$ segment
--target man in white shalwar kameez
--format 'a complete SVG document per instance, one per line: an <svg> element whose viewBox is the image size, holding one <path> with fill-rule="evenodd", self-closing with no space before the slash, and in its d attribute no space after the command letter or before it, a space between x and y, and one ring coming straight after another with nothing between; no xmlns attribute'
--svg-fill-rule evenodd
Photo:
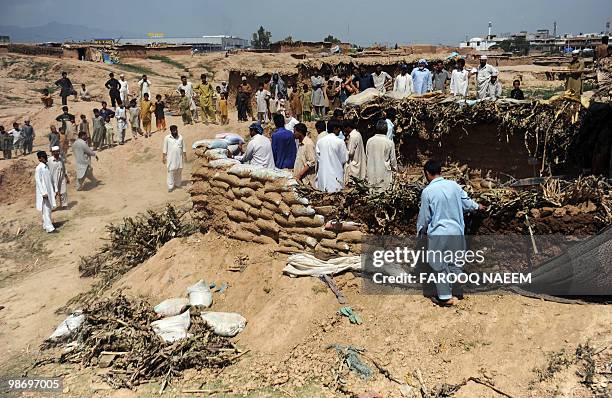
<svg viewBox="0 0 612 398"><path fill-rule="evenodd" d="M36 194L36 206L37 210L42 212L43 224L43 229L49 233L53 232L55 229L52 222L51 215L52 208L56 206L55 196L55 192L49 168L47 165L47 155L45 151L40 151L36 154L40 163L37 166L35 172Z"/></svg>
<svg viewBox="0 0 612 398"><path fill-rule="evenodd" d="M186 149L183 141L183 137L179 135L177 125L170 125L170 133L165 137L163 147L163 156L162 161L167 167L167 180L168 192L172 192L176 188L181 187L182 181L182 171L184 162L186 158Z"/></svg>
<svg viewBox="0 0 612 398"><path fill-rule="evenodd" d="M393 172L397 170L397 163L394 142L387 137L387 121L380 119L376 125L376 134L369 139L366 146L367 182L373 188L379 190L385 190L390 187L393 179Z"/></svg>
<svg viewBox="0 0 612 398"><path fill-rule="evenodd" d="M139 91L139 104L144 99L144 95L145 93L149 95L149 98L153 98L151 95L150 85L151 85L150 81L148 79L147 75L142 75L142 77L140 81L139 79L138 85L140 90Z"/></svg>
<svg viewBox="0 0 612 398"><path fill-rule="evenodd" d="M348 160L348 151L343 140L338 137L342 126L336 120L330 120L327 127L330 133L317 141L316 148L316 154L319 167L317 173L318 187L321 191L334 192L341 190L343 188L344 176L344 166Z"/></svg>
<svg viewBox="0 0 612 398"><path fill-rule="evenodd" d="M352 176L364 180L366 177L366 156L361 133L355 129L355 123L351 120L345 120L343 124L344 135L348 136L347 148L349 156L345 171L345 185L349 183Z"/></svg>
<svg viewBox="0 0 612 398"><path fill-rule="evenodd" d="M395 79L394 86L394 92L399 94L403 98L412 95L413 91L413 83L411 75L407 73L408 69L406 65L402 65L400 73Z"/></svg>
<svg viewBox="0 0 612 398"><path fill-rule="evenodd" d="M66 170L65 164L60 152L60 146L54 146L51 148L52 156L48 161L47 165L51 174L54 189L59 198L59 203L57 207L64 208L68 205L67 192L67 184L69 184L69 179Z"/></svg>
<svg viewBox="0 0 612 398"><path fill-rule="evenodd" d="M119 85L119 92L121 101L125 104L128 102L129 92L129 87L128 83L125 79L125 77L122 73L120 76Z"/></svg>
<svg viewBox="0 0 612 398"><path fill-rule="evenodd" d="M252 123L249 128L250 139L247 145L244 156L242 157L241 162L270 169L274 169L275 167L273 153L270 139L269 139L263 135L264 131L260 123Z"/></svg>
<svg viewBox="0 0 612 398"><path fill-rule="evenodd" d="M477 69L475 69L476 76L476 80L477 94L479 99L486 98L488 94L488 90L490 82L490 79L494 72L498 72L494 67L487 63L487 55L480 56L480 64Z"/></svg>
<svg viewBox="0 0 612 398"><path fill-rule="evenodd" d="M465 68L465 60L460 58L457 62L457 68L453 70L451 76L450 89L450 93L454 96L460 96L467 97L469 88L469 72Z"/></svg>

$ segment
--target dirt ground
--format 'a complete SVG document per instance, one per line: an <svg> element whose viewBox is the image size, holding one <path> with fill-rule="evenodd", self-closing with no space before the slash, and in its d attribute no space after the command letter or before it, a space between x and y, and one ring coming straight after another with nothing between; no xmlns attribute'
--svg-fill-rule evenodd
<svg viewBox="0 0 612 398"><path fill-rule="evenodd" d="M236 364L223 370L197 372L189 371L166 389L165 396L199 396L180 392L185 389L232 389L231 393L214 395L221 397L336 397L371 390L382 392L385 398L400 397L399 386L376 371L372 380L364 381L350 373L345 386L339 386L333 372L338 369L337 354L327 346L336 343L363 348L396 378L416 388L419 384L414 375L418 371L429 388L441 383L458 383L469 376L483 378L514 397L590 397L594 393L580 382L577 365L564 366L542 380L539 370L549 367L551 353L573 353L578 345L588 342L599 349L612 345L611 310L605 305L560 304L510 295L470 295L455 309L436 308L426 298L416 295L369 295L363 292L361 280L350 273L336 278L351 307L363 317L363 325L353 325L336 313L341 305L317 278L291 278L281 275L287 256L272 253L274 247L238 242L209 232L171 241L153 257L124 276L111 290L125 288L128 295L143 296L154 302L184 294L186 287L200 279L230 286L225 292L214 294L213 310L239 312L248 319L247 328L233 340L241 347L251 351ZM0 376L17 376L36 357L40 344L66 315L56 313L69 299L88 288L93 280L78 277L79 257L92 254L102 245L106 226L149 209L160 209L167 203L189 208L188 181L194 157L190 143L222 131L247 132L248 123L231 122L228 126L181 126L179 118L170 117L167 124L177 124L189 148L183 188L168 194L165 185L165 169L161 162L162 133L99 152L99 162L93 161L94 173L101 183L78 193L69 185L69 209L52 213L59 230L55 235L42 233L40 214L34 208L33 170L36 164L35 155L0 162L0 342ZM57 99L54 108L42 110L36 90L52 85L61 70L66 70L75 85L84 82L98 99L107 97L102 85L113 66L70 60L1 55L0 84L7 95L0 99L0 122L6 126L29 115L37 134L35 149L48 149L47 129L61 111ZM130 64L150 71L153 91L174 88L181 73L189 73L192 81L204 71L213 71L215 84L226 78L228 68L238 65L272 69L297 62L288 55L243 55L224 58L221 53L199 57L175 57L185 68L154 60L125 60ZM54 365L34 370L35 375L63 376L65 397L146 397L158 394L159 382L142 386L135 391L114 390L99 381L96 370ZM491 388L470 382L455 397L500 397ZM89 115L97 103L70 101L71 113ZM241 258L247 258L245 272L232 272L227 269ZM128 72L126 77L133 83L141 72ZM69 156L67 168L74 175L74 164Z"/></svg>

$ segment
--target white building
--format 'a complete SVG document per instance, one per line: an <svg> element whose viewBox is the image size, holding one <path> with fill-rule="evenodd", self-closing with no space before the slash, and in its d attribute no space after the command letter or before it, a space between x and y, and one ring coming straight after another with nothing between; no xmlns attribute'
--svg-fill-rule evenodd
<svg viewBox="0 0 612 398"><path fill-rule="evenodd" d="M192 46L194 50L205 51L223 51L237 49L248 48L251 43L247 40L232 36L220 35L215 36L207 36L187 38L170 38L164 37L142 38L122 38L117 40L116 44L123 45L140 45L144 46L167 45L183 45Z"/></svg>

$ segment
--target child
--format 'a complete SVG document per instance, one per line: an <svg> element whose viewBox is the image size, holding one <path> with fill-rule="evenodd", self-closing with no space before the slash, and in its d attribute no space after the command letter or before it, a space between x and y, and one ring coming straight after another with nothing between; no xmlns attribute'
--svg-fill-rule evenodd
<svg viewBox="0 0 612 398"><path fill-rule="evenodd" d="M105 122L104 118L100 113L99 109L93 109L94 116L93 123L93 134L92 138L94 150L96 150L103 146L105 138L105 128L104 126Z"/></svg>
<svg viewBox="0 0 612 398"><path fill-rule="evenodd" d="M129 114L131 130L134 140L137 140L137 135L141 134L140 127L140 108L137 106L136 99L129 100L130 101L128 110Z"/></svg>
<svg viewBox="0 0 612 398"><path fill-rule="evenodd" d="M228 114L227 97L227 93L221 93L221 98L219 102L219 108L221 124L228 124Z"/></svg>
<svg viewBox="0 0 612 398"><path fill-rule="evenodd" d="M74 116L71 116L68 123L66 123L65 131L64 131L66 143L70 148L75 141L76 141L77 135L77 128L76 121Z"/></svg>
<svg viewBox="0 0 612 398"><path fill-rule="evenodd" d="M84 132L88 135L88 141L90 137L90 128L89 123L86 118L86 115L82 114L81 116L80 114L80 122L78 127L78 131L79 133Z"/></svg>
<svg viewBox="0 0 612 398"><path fill-rule="evenodd" d="M300 95L298 92L296 84L292 85L292 91L290 95L289 94L292 116L296 118L297 120L302 121L302 107Z"/></svg>
<svg viewBox="0 0 612 398"><path fill-rule="evenodd" d="M142 123L142 127L144 131L144 137L148 139L151 134L151 112L152 104L149 98L149 93L143 93L143 99L140 104L140 119Z"/></svg>
<svg viewBox="0 0 612 398"><path fill-rule="evenodd" d="M309 90L309 86L305 83L303 86L303 92L301 98L303 121L312 121L311 115L312 101L311 94Z"/></svg>
<svg viewBox="0 0 612 398"><path fill-rule="evenodd" d="M48 134L49 144L50 148L61 145L60 144L60 135L55 125L51 124L53 125L50 125L50 133Z"/></svg>
<svg viewBox="0 0 612 398"><path fill-rule="evenodd" d="M112 124L110 116L106 116L105 121L106 141L106 145L110 148L114 146L115 145L114 140L114 128Z"/></svg>
<svg viewBox="0 0 612 398"><path fill-rule="evenodd" d="M84 101L91 101L91 96L87 89L85 84L81 84L81 89L79 95L81 100Z"/></svg>
<svg viewBox="0 0 612 398"><path fill-rule="evenodd" d="M48 89L43 89L42 92L41 102L42 102L45 107L45 108L49 108L53 106L53 98L52 98Z"/></svg>
<svg viewBox="0 0 612 398"><path fill-rule="evenodd" d="M185 94L185 90L180 88L180 92L181 98L179 102L179 107L184 125L191 124L192 124L192 117L190 107L190 100Z"/></svg>
<svg viewBox="0 0 612 398"><path fill-rule="evenodd" d="M156 121L156 127L157 131L164 131L165 133L166 127L165 115L164 113L165 105L160 94L156 94L156 101L154 110Z"/></svg>
<svg viewBox="0 0 612 398"><path fill-rule="evenodd" d="M115 117L117 120L117 126L118 140L120 145L123 145L125 140L125 134L127 127L128 120L127 119L127 111L124 104L122 100L117 101L118 106L115 112Z"/></svg>
<svg viewBox="0 0 612 398"><path fill-rule="evenodd" d="M216 110L216 117L219 121L221 117L220 113L219 102L221 99L222 95L220 86L216 86L215 91L216 91L213 98L215 110Z"/></svg>
<svg viewBox="0 0 612 398"><path fill-rule="evenodd" d="M520 80L517 79L513 81L513 89L510 94L510 98L518 100L524 100L525 99L523 91L520 88Z"/></svg>

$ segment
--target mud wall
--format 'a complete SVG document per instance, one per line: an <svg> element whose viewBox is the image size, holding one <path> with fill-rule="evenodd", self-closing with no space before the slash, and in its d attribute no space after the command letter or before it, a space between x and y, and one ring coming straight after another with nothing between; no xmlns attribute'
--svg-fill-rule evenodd
<svg viewBox="0 0 612 398"><path fill-rule="evenodd" d="M304 251L325 255L360 253L362 234L355 225L344 224L343 231L337 232L324 228L332 211L332 206L311 207L307 198L303 197L296 191L297 181L286 171L274 170L241 164L225 156L222 150L210 150L196 149L197 163L192 174L192 186L190 191L195 217L203 229L212 229L237 240L267 244L278 244L278 252L291 253Z"/></svg>

